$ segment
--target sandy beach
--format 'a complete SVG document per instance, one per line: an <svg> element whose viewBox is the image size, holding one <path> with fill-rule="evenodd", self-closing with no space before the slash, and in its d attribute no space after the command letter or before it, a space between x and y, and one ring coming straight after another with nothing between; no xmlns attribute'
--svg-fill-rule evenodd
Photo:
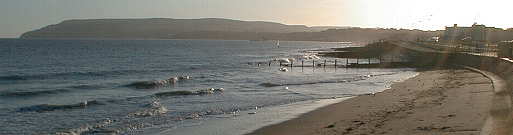
<svg viewBox="0 0 513 135"><path fill-rule="evenodd" d="M252 135L313 135L317 134L328 135L340 134L347 135L381 134L396 135L427 135L438 134L465 135L480 134L489 112L494 92L491 80L478 73L463 69L442 69L423 71L417 76L400 83L392 84L392 88L380 93L373 95L364 95L349 99L305 114L297 118L278 124L265 127L249 134Z"/></svg>

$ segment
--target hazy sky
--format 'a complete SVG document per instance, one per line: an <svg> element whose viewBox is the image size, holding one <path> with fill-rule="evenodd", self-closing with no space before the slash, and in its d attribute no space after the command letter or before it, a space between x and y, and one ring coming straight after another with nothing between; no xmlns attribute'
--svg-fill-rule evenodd
<svg viewBox="0 0 513 135"><path fill-rule="evenodd" d="M513 27L513 18L510 14L510 7L513 3L505 0L377 0L0 0L0 37L17 37L22 33L30 30L37 29L50 24L55 24L67 19L125 18L225 18L245 20L256 20L271 21L289 24L303 24L311 26L327 25L346 26L398 28L442 29L447 26L457 23L461 25L470 25L474 22L497 27L506 28Z"/></svg>

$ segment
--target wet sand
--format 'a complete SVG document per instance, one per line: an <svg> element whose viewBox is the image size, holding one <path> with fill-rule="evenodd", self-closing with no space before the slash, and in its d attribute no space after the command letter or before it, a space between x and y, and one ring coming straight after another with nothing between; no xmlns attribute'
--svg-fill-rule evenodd
<svg viewBox="0 0 513 135"><path fill-rule="evenodd" d="M258 130L249 135L314 135L318 134L327 135L369 135L376 134L399 135L430 135L434 134L467 135L475 135L480 134L489 113L494 93L494 89L490 79L478 73L463 69L445 69L441 70L434 70L421 72L418 76L407 80L403 82L394 84L391 89L385 91L374 95L364 95L349 99L305 114L297 118L278 124L265 127Z"/></svg>

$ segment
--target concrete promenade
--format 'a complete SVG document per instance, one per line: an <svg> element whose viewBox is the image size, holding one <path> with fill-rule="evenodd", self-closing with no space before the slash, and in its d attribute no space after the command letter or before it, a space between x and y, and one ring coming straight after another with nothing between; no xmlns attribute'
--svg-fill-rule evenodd
<svg viewBox="0 0 513 135"><path fill-rule="evenodd" d="M482 74L491 80L494 88L494 92L492 100L492 104L489 111L487 119L481 130L481 135L513 135L513 111L512 107L513 103L511 98L513 85L513 61L506 59L501 59L496 56L498 55L489 55L480 53L458 52L443 51L425 47L411 42L399 41L391 41L392 44L400 47L409 49L416 52L436 54L444 56L444 61L453 65L458 65Z"/></svg>

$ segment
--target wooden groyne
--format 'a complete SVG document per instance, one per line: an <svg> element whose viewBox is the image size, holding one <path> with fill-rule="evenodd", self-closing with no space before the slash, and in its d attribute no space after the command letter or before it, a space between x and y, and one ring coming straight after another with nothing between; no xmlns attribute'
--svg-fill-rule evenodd
<svg viewBox="0 0 513 135"><path fill-rule="evenodd" d="M269 67L279 66L279 67L302 68L359 68L390 68L407 67L411 67L412 63L403 59L397 58L386 58L380 57L382 58L343 58L319 60L304 60L287 63L280 62L272 60L268 62L258 62L255 64L249 63L250 65L254 65L260 67L266 66Z"/></svg>

